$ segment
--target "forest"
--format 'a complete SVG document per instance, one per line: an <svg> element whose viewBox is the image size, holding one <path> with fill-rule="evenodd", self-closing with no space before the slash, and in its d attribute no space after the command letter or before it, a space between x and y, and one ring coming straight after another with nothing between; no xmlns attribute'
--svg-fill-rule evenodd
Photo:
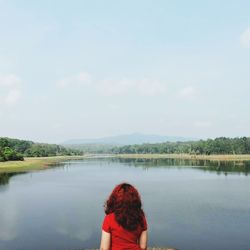
<svg viewBox="0 0 250 250"><path fill-rule="evenodd" d="M113 147L111 150L111 153L120 154L177 154L181 153L190 154L198 154L198 155L202 154L206 155L215 154L250 154L250 137L239 137L233 138L219 137L219 138L203 140L196 141L182 142L170 142L150 144L130 145Z"/></svg>
<svg viewBox="0 0 250 250"><path fill-rule="evenodd" d="M32 141L23 140L15 139L4 137L0 137L0 162L13 160L24 160L24 157L46 157L50 156L73 155L81 155L83 154L81 150L66 148L63 146L55 144L40 143L36 143Z"/></svg>
<svg viewBox="0 0 250 250"><path fill-rule="evenodd" d="M4 137L0 137L0 161L19 160L24 160L24 157L42 157L68 155L83 155L83 152L90 153L100 153L123 154L180 154L182 153L187 154L204 155L241 154L250 154L250 137L241 137L231 138L221 137L213 139L183 142L170 142L149 144L149 143L133 145L116 146L112 145L71 145L70 147L54 144L40 143L36 143L32 141L15 139Z"/></svg>

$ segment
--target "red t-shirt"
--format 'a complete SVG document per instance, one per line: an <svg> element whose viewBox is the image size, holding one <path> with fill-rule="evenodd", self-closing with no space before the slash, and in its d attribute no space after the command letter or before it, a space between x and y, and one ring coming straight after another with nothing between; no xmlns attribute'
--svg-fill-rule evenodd
<svg viewBox="0 0 250 250"><path fill-rule="evenodd" d="M137 229L133 231L129 231L125 229L116 222L114 213L113 213L106 215L103 222L102 229L103 230L108 233L111 233L111 250L129 250L127 249L136 250L140 250L140 248L138 242L140 236L142 232L143 231L147 230L147 222L145 216L144 219L144 225L143 227L139 226L138 227Z"/></svg>

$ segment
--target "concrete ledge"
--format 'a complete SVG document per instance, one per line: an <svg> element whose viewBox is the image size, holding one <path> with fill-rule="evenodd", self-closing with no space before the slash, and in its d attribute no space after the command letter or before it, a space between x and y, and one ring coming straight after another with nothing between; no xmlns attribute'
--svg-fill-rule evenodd
<svg viewBox="0 0 250 250"><path fill-rule="evenodd" d="M149 250L179 250L174 248L170 248L166 247L168 248L155 247L151 248L153 247L150 247L146 249ZM100 250L98 249L81 249L84 250Z"/></svg>

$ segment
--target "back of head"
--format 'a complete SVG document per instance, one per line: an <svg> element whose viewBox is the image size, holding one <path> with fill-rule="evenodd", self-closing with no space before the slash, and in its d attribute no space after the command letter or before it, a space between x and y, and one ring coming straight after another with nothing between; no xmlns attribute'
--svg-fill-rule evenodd
<svg viewBox="0 0 250 250"><path fill-rule="evenodd" d="M121 183L115 187L105 205L105 213L107 214L114 213L117 223L127 230L130 231L136 230L139 226L143 226L143 219L144 213L142 209L141 199L139 193L136 188L131 185L127 183Z"/></svg>

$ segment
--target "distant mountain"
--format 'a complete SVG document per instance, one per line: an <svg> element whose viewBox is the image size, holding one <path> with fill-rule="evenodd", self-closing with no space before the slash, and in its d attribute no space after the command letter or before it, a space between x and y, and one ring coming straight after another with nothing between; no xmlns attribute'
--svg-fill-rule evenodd
<svg viewBox="0 0 250 250"><path fill-rule="evenodd" d="M152 143L160 143L168 141L170 142L183 141L190 141L199 140L196 138L192 138L173 136L150 135L146 134L138 133L134 133L132 134L128 134L113 136L100 138L92 139L74 139L68 140L62 143L63 144L67 145L71 144L90 144L111 145L131 145L135 144Z"/></svg>

